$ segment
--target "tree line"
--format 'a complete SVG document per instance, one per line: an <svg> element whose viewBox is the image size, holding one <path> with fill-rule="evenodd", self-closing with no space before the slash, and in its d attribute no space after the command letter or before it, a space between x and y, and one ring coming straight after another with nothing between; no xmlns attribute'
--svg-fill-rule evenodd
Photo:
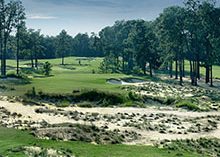
<svg viewBox="0 0 220 157"><path fill-rule="evenodd" d="M99 34L98 43L96 46L99 50L104 51L105 57L101 67L104 72L117 72L136 73L141 70L145 75L147 70L152 78L154 70L160 69L168 71L171 78L174 77L179 80L181 86L183 83L183 77L185 77L185 64L187 60L190 65L190 76L192 85L196 86L199 79L201 79L201 74L200 69L204 66L206 70L205 81L213 86L213 64L219 64L220 48L220 9L214 1L203 0L184 0L184 7L176 6L172 6L165 9L156 20L150 22L141 20L117 21L113 26L109 26L101 30Z"/></svg>
<svg viewBox="0 0 220 157"><path fill-rule="evenodd" d="M7 59L16 59L17 63L17 74L19 74L19 63L21 59L30 60L32 68L38 68L38 59L43 59L62 58L61 64L65 64L65 57L69 56L88 57L102 57L104 54L93 47L97 37L93 32L90 36L86 33L80 33L73 37L69 35L65 30L62 30L59 35L55 36L46 36L42 34L40 30L28 29L25 22L25 9L23 5L21 0L11 0L13 1L0 0L0 47L1 69L1 77L6 77Z"/></svg>
<svg viewBox="0 0 220 157"><path fill-rule="evenodd" d="M186 73L185 66L186 60L190 65L190 76L192 85L197 85L198 80L201 79L200 67L205 67L206 71L205 79L206 83L213 85L213 64L220 64L220 8L216 6L215 2L211 0L184 0L184 7L176 6L167 7L154 21L137 20L121 21L116 21L114 25L103 28L98 34L92 33L91 35L79 33L74 37L71 36L63 29L58 36L46 36L41 34L40 30L28 29L25 25L25 11L20 0L12 1L7 3L3 0L0 0L0 46L1 68L1 75L6 77L6 60L9 58L16 58L17 62L17 74L19 74L19 60L24 59L30 60L32 68L38 68L38 59L61 58L61 64L65 64L65 57L69 56L90 57L105 57L100 67L102 71L105 72L141 73L145 75L148 70L152 78L155 70L159 70L168 71L171 78L174 77L179 80L181 86ZM11 35L14 30L16 35Z"/></svg>
<svg viewBox="0 0 220 157"><path fill-rule="evenodd" d="M61 58L61 64L65 64L65 57L71 56L84 57L103 57L104 54L102 52L95 49L93 44L96 39L95 33L90 36L86 33L82 34L82 33L77 34L75 37L70 36L65 30L63 30L56 36L44 36L41 32L40 30L28 29L24 25L20 28L18 37L17 36L11 36L10 44L8 46L8 53L7 58L11 58L12 59L16 57L16 52L15 54L17 47L19 50L19 59L27 59L31 60L31 64L33 68L37 68L38 66L38 59L46 59ZM16 42L19 36L19 48L16 46Z"/></svg>

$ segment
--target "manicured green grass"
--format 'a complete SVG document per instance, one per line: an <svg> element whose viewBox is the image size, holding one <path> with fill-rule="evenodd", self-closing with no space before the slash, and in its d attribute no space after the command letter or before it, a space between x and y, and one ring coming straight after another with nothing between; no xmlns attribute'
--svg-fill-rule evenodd
<svg viewBox="0 0 220 157"><path fill-rule="evenodd" d="M77 142L65 142L61 141L43 140L37 139L35 138L27 132L20 131L13 129L8 129L0 127L0 155L13 157L24 156L26 156L20 152L10 152L10 149L15 148L17 148L21 146L32 146L34 145L39 146L43 148L52 148L58 150L64 149L66 150L68 149L72 151L75 156L80 157L175 157L179 155L179 156L190 157L197 157L200 155L190 152L192 153L188 152L170 151L165 149L160 149L155 147L149 146L136 146L130 145L132 146L124 145L95 145L87 143Z"/></svg>
<svg viewBox="0 0 220 157"><path fill-rule="evenodd" d="M213 77L216 78L220 78L220 66L214 65L213 68ZM189 61L185 61L185 68L186 72L190 72L190 65ZM204 67L200 67L200 71L202 76L204 77L205 75L206 69ZM174 66L175 68L175 63Z"/></svg>
<svg viewBox="0 0 220 157"><path fill-rule="evenodd" d="M16 82L9 81L5 81L0 84L7 84L11 88L15 88L16 90L7 92L2 94L9 95L22 95L28 90L34 87L39 91L41 90L45 92L52 93L70 93L74 90L83 89L96 89L106 91L123 93L126 91L121 90L120 85L113 85L106 83L106 79L114 78L119 79L117 78L133 77L133 76L122 74L104 74L100 73L99 66L103 59L101 58L85 58L69 57L65 59L65 66L60 65L62 59L49 59L39 60L39 64L46 63L44 62L49 61L53 66L52 77L45 77L41 75L37 74L31 74L35 77L32 79L30 84L20 84ZM8 73L15 72L16 62L13 60L8 60ZM220 66L213 66L213 73L214 77L220 78ZM21 67L24 69L30 68L30 61L21 61ZM190 72L189 62L186 60L185 67L186 72ZM205 69L201 67L201 73L204 77L205 73ZM79 65L79 60L81 61L81 65ZM143 78L146 79L147 77Z"/></svg>
<svg viewBox="0 0 220 157"><path fill-rule="evenodd" d="M34 76L31 80L31 84L21 84L16 81L1 81L1 84L7 84L8 87L12 87L17 90L7 92L2 94L11 95L23 95L26 91L31 89L33 86L39 91L41 90L47 93L70 93L76 89L96 89L106 91L123 93L124 92L119 85L111 85L105 82L107 79L114 78L118 78L133 77L133 76L122 74L103 74L99 73L99 66L103 58L80 58L70 57L65 59L66 65L64 66L60 66L61 59L41 60L40 59L39 63L43 63L49 61L53 66L52 77L45 77L41 75L37 74L30 74L30 76ZM83 157L172 157L176 156L193 157L201 156L191 152L185 152L171 151L164 149L159 149L155 147L147 146L138 146L116 145L93 145L88 143L76 142L66 142L36 139L28 133L17 130L12 129L0 128L0 155L13 157L14 156L25 156L20 152L15 152L11 153L7 149L23 146L37 145L41 147L48 148L60 149L62 148L71 150L76 156ZM16 62L13 60L9 60L8 62L9 68L8 66L9 73L15 71ZM214 77L220 77L220 67L216 66L214 68ZM21 68L26 68L30 67L30 61L21 61ZM186 64L186 70L189 71L189 64ZM79 59L81 59L81 65L79 65ZM204 73L204 70L201 71Z"/></svg>
<svg viewBox="0 0 220 157"><path fill-rule="evenodd" d="M15 88L17 90L8 92L7 91L6 95L22 95L28 90L34 87L39 91L41 90L45 92L52 93L70 93L76 89L95 89L113 92L123 92L118 85L111 85L106 82L107 79L113 78L117 78L132 77L127 75L121 74L104 74L100 73L99 68L102 58L79 58L70 57L65 59L65 66L60 65L61 59L41 60L40 59L39 63L43 63L49 61L53 66L52 77L45 77L38 75L34 74L35 77L31 80L31 83L26 85L22 84L20 85L16 83L7 82L8 86ZM10 67L9 73L14 72L16 67L15 61L9 59L8 64ZM25 64L30 64L30 61L21 61L21 67L25 68L27 65ZM81 65L79 65L79 59L81 60Z"/></svg>

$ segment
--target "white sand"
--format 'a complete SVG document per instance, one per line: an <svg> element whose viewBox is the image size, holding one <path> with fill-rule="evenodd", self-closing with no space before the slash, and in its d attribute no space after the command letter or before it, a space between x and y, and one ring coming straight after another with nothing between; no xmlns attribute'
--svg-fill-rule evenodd
<svg viewBox="0 0 220 157"><path fill-rule="evenodd" d="M88 108L70 107L62 108L62 110L67 111L76 111L84 113L84 114L89 113L98 113L104 115L115 115L118 113L124 113L133 114L133 113L141 115L148 114L152 114L150 113L157 114L162 113L168 115L174 115L180 118L188 118L205 117L209 115L214 116L220 116L220 112L190 112L179 110L167 110L152 108ZM163 134L156 131L139 130L135 128L129 128L123 127L114 123L107 122L103 120L99 120L92 123L100 127L104 125L108 126L110 130L119 129L122 131L127 130L134 131L142 135L142 138L137 141L133 141L125 144L153 144L158 141L166 139L172 140L177 139L185 139L189 138L196 139L202 137L211 137L220 138L220 128L217 129L208 133L199 133L177 134ZM36 113L35 110L39 108L45 108L53 109L57 110L59 108L49 105L45 105L45 107L39 106L25 106L21 103L18 102L14 103L9 102L5 100L0 100L0 107L4 107L4 108L12 113L17 113L23 115L21 119L34 121L39 122L43 120L51 124L66 123L73 123L90 124L82 120L76 121L60 115L50 115L45 113L41 114ZM123 124L123 121L118 122Z"/></svg>

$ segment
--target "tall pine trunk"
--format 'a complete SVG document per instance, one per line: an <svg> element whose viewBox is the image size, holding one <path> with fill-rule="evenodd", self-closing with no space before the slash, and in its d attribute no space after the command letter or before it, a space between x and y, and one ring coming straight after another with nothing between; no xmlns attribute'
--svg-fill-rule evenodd
<svg viewBox="0 0 220 157"><path fill-rule="evenodd" d="M34 62L33 51L31 49L31 67L34 68Z"/></svg>
<svg viewBox="0 0 220 157"><path fill-rule="evenodd" d="M20 38L19 33L19 26L17 29L17 51L16 55L17 65L17 75L19 75L19 53L20 47L19 42Z"/></svg>
<svg viewBox="0 0 220 157"><path fill-rule="evenodd" d="M197 60L197 77L199 81L201 79L200 72L200 62L201 61Z"/></svg>
<svg viewBox="0 0 220 157"><path fill-rule="evenodd" d="M144 64L142 68L144 73L145 76L146 74L146 64Z"/></svg>
<svg viewBox="0 0 220 157"><path fill-rule="evenodd" d="M116 70L119 71L120 69L120 65L119 56L116 56Z"/></svg>
<svg viewBox="0 0 220 157"><path fill-rule="evenodd" d="M178 79L178 60L176 58L176 63L175 67L176 65L175 74L175 79Z"/></svg>
<svg viewBox="0 0 220 157"><path fill-rule="evenodd" d="M39 59L35 58L35 68L38 69L38 60Z"/></svg>
<svg viewBox="0 0 220 157"><path fill-rule="evenodd" d="M36 45L35 45L34 50L34 54L35 66L36 70L38 67L38 58Z"/></svg>
<svg viewBox="0 0 220 157"><path fill-rule="evenodd" d="M1 76L3 73L2 74L3 71L3 27L2 29L3 25L2 27L2 21L0 21L0 55L1 59L0 57L1 63ZM1 20L1 19L0 18L0 20Z"/></svg>
<svg viewBox="0 0 220 157"><path fill-rule="evenodd" d="M183 64L182 62L183 66L182 65L183 69L183 71L182 69L183 73L183 77L185 77L185 60L183 58Z"/></svg>
<svg viewBox="0 0 220 157"><path fill-rule="evenodd" d="M170 72L170 78L173 78L173 61L170 61L170 67L169 72L170 70L169 74Z"/></svg>
<svg viewBox="0 0 220 157"><path fill-rule="evenodd" d="M210 86L213 87L213 66L211 64L210 69Z"/></svg>
<svg viewBox="0 0 220 157"><path fill-rule="evenodd" d="M205 64L206 68L206 80L205 78L207 84L208 83L210 82L210 67L211 69L210 64L210 50L211 48L209 40L206 38L206 46L205 44L206 48L206 60Z"/></svg>
<svg viewBox="0 0 220 157"><path fill-rule="evenodd" d="M62 57L62 63L60 64L64 65L64 57Z"/></svg>
<svg viewBox="0 0 220 157"><path fill-rule="evenodd" d="M179 83L182 87L183 81L183 73L182 64L182 60L180 58L179 63L179 69L180 81Z"/></svg>
<svg viewBox="0 0 220 157"><path fill-rule="evenodd" d="M7 46L7 40L5 37L4 41L3 46L2 61L2 66L1 64L2 68L1 70L3 71L1 71L2 73L2 77L6 77L6 60Z"/></svg>
<svg viewBox="0 0 220 157"><path fill-rule="evenodd" d="M190 62L190 77L192 81L193 76L192 71L193 73L193 67L191 59Z"/></svg>
<svg viewBox="0 0 220 157"><path fill-rule="evenodd" d="M133 65L134 67L133 58L133 53L130 53L128 61L128 71L131 72L133 71Z"/></svg>
<svg viewBox="0 0 220 157"><path fill-rule="evenodd" d="M206 70L206 78L205 76L206 83L209 83L210 81L210 65L209 67L208 63L206 63L206 68L205 66Z"/></svg>
<svg viewBox="0 0 220 157"><path fill-rule="evenodd" d="M196 61L193 61L193 85L196 86L197 86L197 73L196 75L197 71L197 68Z"/></svg>
<svg viewBox="0 0 220 157"><path fill-rule="evenodd" d="M150 69L150 77L153 77L152 67L152 63L149 63Z"/></svg>
<svg viewBox="0 0 220 157"><path fill-rule="evenodd" d="M125 55L126 54L122 53L122 71L125 72Z"/></svg>
<svg viewBox="0 0 220 157"><path fill-rule="evenodd" d="M1 74L2 76L3 66L3 44L2 37L1 35L0 46L0 52L1 54L0 53L1 57L0 60L1 58Z"/></svg>

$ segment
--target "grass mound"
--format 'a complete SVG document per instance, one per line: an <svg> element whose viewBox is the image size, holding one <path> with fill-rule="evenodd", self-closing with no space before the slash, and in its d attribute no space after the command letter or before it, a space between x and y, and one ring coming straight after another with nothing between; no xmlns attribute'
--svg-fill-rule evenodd
<svg viewBox="0 0 220 157"><path fill-rule="evenodd" d="M37 93L34 87L25 94L26 97L25 100L30 99L34 99L38 101L44 101L56 104L60 106L68 106L71 104L82 103L86 102L90 102L97 106L102 106L102 107L118 105L123 104L126 100L127 99L123 96L124 95L107 92L106 92L95 90L80 90L74 91L70 94L52 94L48 93L40 92Z"/></svg>
<svg viewBox="0 0 220 157"><path fill-rule="evenodd" d="M9 129L0 127L0 141L1 139L0 146L0 156L20 157L27 156L23 152L19 152L19 147L22 148L25 146L36 146L45 149L52 148L56 150L59 150L63 152L67 152L73 155L80 157L106 157L104 156L121 157L153 157L157 156L170 157L176 157L176 153L182 153L184 157L198 157L202 155L186 152L171 151L167 149L160 149L156 147L149 146L145 146L113 145L96 145L88 143L78 142L73 142L75 141L70 142L38 139L31 135L27 132L14 129ZM17 148L17 153L16 151Z"/></svg>
<svg viewBox="0 0 220 157"><path fill-rule="evenodd" d="M192 101L194 100L190 100L184 99L186 100L181 100L175 105L177 106L175 107L182 108L193 111L197 111L201 110L199 106L197 106L199 105L194 102Z"/></svg>
<svg viewBox="0 0 220 157"><path fill-rule="evenodd" d="M200 138L202 139L194 140L189 140L191 139L185 140L181 140L173 141L170 143L165 144L164 147L170 150L176 150L182 152L180 151L195 152L201 154L203 155L201 156L220 156L220 140L216 139L210 139Z"/></svg>
<svg viewBox="0 0 220 157"><path fill-rule="evenodd" d="M98 144L120 144L125 141L125 136L119 133L119 131L115 130L114 132L112 131L108 131L104 129L101 129L93 125L70 124L56 124L58 125L54 125L50 128L45 128L36 130L33 132L35 136L42 138L44 138L46 137L53 140L67 140L72 141L91 142L89 143L94 142Z"/></svg>
<svg viewBox="0 0 220 157"><path fill-rule="evenodd" d="M158 102L159 104L166 105L172 105L176 102L177 98L173 97L163 97L155 96L143 95L142 97L144 101L149 101L150 100L154 102Z"/></svg>

